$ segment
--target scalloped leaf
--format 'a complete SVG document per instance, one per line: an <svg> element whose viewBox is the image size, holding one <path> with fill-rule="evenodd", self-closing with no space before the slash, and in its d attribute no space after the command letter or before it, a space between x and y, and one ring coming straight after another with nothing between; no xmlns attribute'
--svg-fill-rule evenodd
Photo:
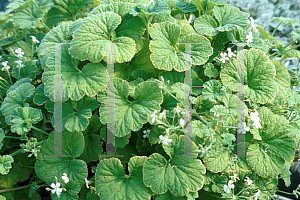
<svg viewBox="0 0 300 200"><path fill-rule="evenodd" d="M260 107L258 110L261 122L262 129L259 129L260 134L262 141L255 142L250 145L247 151L247 155L254 155L247 158L248 165L260 176L265 177L277 177L281 172L283 168L286 161L294 160L294 153L296 146L295 139L287 137L287 133L288 121L282 116L278 115L274 115L268 108L264 107Z"/></svg>
<svg viewBox="0 0 300 200"><path fill-rule="evenodd" d="M114 58L117 63L121 63L130 61L136 53L136 46L135 41L131 38L123 36L117 37L115 31L117 27L121 24L121 16L117 14L109 11L99 14L90 16L85 19L83 23L76 31L69 50L70 54L74 57L82 61L85 60L89 60L94 63L97 63L103 60L107 63L107 43L121 43L114 45Z"/></svg>
<svg viewBox="0 0 300 200"><path fill-rule="evenodd" d="M245 78L243 77L237 77L237 59L233 58L227 61L223 69L221 70L220 77L224 85L228 85L237 86L237 78L245 80L245 96L255 103L259 103L263 104L274 99L279 89L278 85L275 80L276 72L275 67L270 61L268 57L265 53L260 50L254 49L248 50L243 50L244 54L245 70L244 74ZM237 91L236 86L235 88L231 87L231 91Z"/></svg>
<svg viewBox="0 0 300 200"><path fill-rule="evenodd" d="M118 137L123 137L129 134L130 130L137 131L143 127L141 126L148 121L147 114L151 115L155 110L160 110L160 105L163 101L162 91L160 90L158 84L152 81L143 82L137 85L135 89L133 97L133 101L128 100L129 92L129 84L127 81L117 78L115 80L115 130L115 135ZM107 108L106 105L107 104L105 100L107 95L102 93L103 100L100 102L102 103L99 110L101 122L105 125L106 121L107 111L105 111L114 108ZM101 95L97 95L98 101L99 101ZM113 94L112 88L108 88L111 90L111 94ZM107 117L112 117L111 115Z"/></svg>
<svg viewBox="0 0 300 200"><path fill-rule="evenodd" d="M11 123L12 121L11 131L20 135L26 134L27 132L31 130L32 125L37 123L43 119L43 117L42 113L40 109L28 107L22 108L23 107L19 107L15 109L11 115L12 118Z"/></svg>
<svg viewBox="0 0 300 200"><path fill-rule="evenodd" d="M97 169L95 176L95 183L96 189L102 200L115 200L119 199L130 200L140 200L151 199L151 190L144 185L143 180L143 172L142 174L143 165L148 158L145 156L134 156L136 157L131 157L128 163L128 167L129 175L125 174L123 167L119 159L113 158L103 160L98 164Z"/></svg>
<svg viewBox="0 0 300 200"><path fill-rule="evenodd" d="M70 181L66 186L67 192L62 192L60 199L71 199L78 198L77 194L85 183L84 180L88 175L87 166L85 162L76 158L80 156L84 150L85 142L82 133L78 132L74 132L62 131L62 155L69 155L72 157L63 157L55 156L54 151L54 132L51 132L49 138L43 143L39 153L38 152L37 160L35 164L35 169L38 177L46 181L47 185L55 182L55 175L59 180L63 173L67 173Z"/></svg>
<svg viewBox="0 0 300 200"><path fill-rule="evenodd" d="M200 160L192 157L178 157L172 158L169 162L161 155L157 153L153 153L145 163L143 169L143 179L144 183L147 187L151 187L151 190L157 194L165 194L169 189L171 193L178 196L183 196L191 192L196 192L202 188L204 184L204 175L206 171L205 167Z"/></svg>
<svg viewBox="0 0 300 200"><path fill-rule="evenodd" d="M12 167L12 165L11 165L14 161L13 157L9 155L2 155L4 156L0 156L0 174L4 175L8 174L10 170Z"/></svg>
<svg viewBox="0 0 300 200"><path fill-rule="evenodd" d="M100 63L95 64L91 63L84 65L82 69L78 69L78 60L71 57L67 50L69 45L67 44L62 47L62 57L61 62L63 66L61 69L62 83L62 101L66 101L69 98L74 101L82 99L85 94L90 97L95 96L100 90L101 92L101 87L105 87L107 83L107 71L105 67ZM52 100L50 101L54 101L54 95L55 93L54 88L55 80L54 82L55 70L55 61L54 57L49 57L47 60L47 65L42 76L42 80L44 84L44 94Z"/></svg>
<svg viewBox="0 0 300 200"><path fill-rule="evenodd" d="M189 34L182 38L180 38L181 29L179 25L169 22L164 22L156 25L156 22L153 26L149 28L149 32L152 39L150 42L149 48L151 52L150 58L154 66L155 67L161 70L171 71L173 68L177 71L181 72L185 70L185 44L176 44L180 42L183 43L198 43L191 45L191 51L192 65L200 65L204 64L213 53L211 45L208 39L202 36L195 34Z"/></svg>

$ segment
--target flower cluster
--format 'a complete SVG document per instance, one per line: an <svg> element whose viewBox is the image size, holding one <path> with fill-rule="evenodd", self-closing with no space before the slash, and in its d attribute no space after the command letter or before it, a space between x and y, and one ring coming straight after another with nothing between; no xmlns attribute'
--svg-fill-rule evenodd
<svg viewBox="0 0 300 200"><path fill-rule="evenodd" d="M164 137L163 135L160 135L159 138L160 139L158 143L158 144L162 143L168 145L171 141L172 143L172 139L168 139L168 137Z"/></svg>
<svg viewBox="0 0 300 200"><path fill-rule="evenodd" d="M258 32L258 30L255 26L254 24L255 20L251 17L249 19L251 20L247 22L250 24L251 29L254 33Z"/></svg>
<svg viewBox="0 0 300 200"><path fill-rule="evenodd" d="M27 156L30 157L33 155L36 157L37 157L37 153L40 151L41 147L41 145L37 145L36 147L37 139L35 138L30 138L27 142L26 144L20 144L20 147L23 148L24 153L25 152L30 152L32 153Z"/></svg>
<svg viewBox="0 0 300 200"><path fill-rule="evenodd" d="M29 36L32 38L33 43L40 43L40 41L35 38L37 37L33 36Z"/></svg>
<svg viewBox="0 0 300 200"><path fill-rule="evenodd" d="M237 56L232 52L231 48L227 48L228 53L228 57L226 57L227 55L227 53L220 53L221 58L219 60L220 62L225 63L227 59L228 61L229 59L229 58Z"/></svg>
<svg viewBox="0 0 300 200"><path fill-rule="evenodd" d="M15 50L15 53L17 53L17 57L22 58L24 54L24 51L23 53L21 48L19 48Z"/></svg>
<svg viewBox="0 0 300 200"><path fill-rule="evenodd" d="M5 71L9 71L10 67L11 66L7 65L8 61L3 62L1 63L3 67L2 66L2 71L7 70Z"/></svg>
<svg viewBox="0 0 300 200"><path fill-rule="evenodd" d="M144 130L143 133L144 133L143 137L146 138L148 137L149 139L150 130L148 129L146 130Z"/></svg>
<svg viewBox="0 0 300 200"><path fill-rule="evenodd" d="M246 127L246 123L244 122L240 123L238 125L238 133L245 134L245 132L246 132L250 131L250 127Z"/></svg>
<svg viewBox="0 0 300 200"><path fill-rule="evenodd" d="M262 128L261 124L260 123L261 120L260 119L258 115L260 114L255 110L255 112L250 113L250 119L254 122L253 125L254 126L258 129Z"/></svg>
<svg viewBox="0 0 300 200"><path fill-rule="evenodd" d="M249 44L253 42L253 36L251 30L248 34L247 36L246 34L247 43Z"/></svg>
<svg viewBox="0 0 300 200"><path fill-rule="evenodd" d="M22 64L23 61L19 60L18 61L14 61L18 64L17 67L18 68L23 68L25 65Z"/></svg>

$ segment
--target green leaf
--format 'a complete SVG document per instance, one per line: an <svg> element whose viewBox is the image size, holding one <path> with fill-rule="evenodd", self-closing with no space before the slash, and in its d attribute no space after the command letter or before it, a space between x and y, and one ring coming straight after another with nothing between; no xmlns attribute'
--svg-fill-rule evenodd
<svg viewBox="0 0 300 200"><path fill-rule="evenodd" d="M4 175L0 175L0 187L6 189L11 188L16 184L17 184L19 180L18 178L18 174L16 168L11 168L8 173L9 174Z"/></svg>
<svg viewBox="0 0 300 200"><path fill-rule="evenodd" d="M220 77L224 85L230 85L237 86L237 78L244 79L245 85L245 96L255 103L261 103L263 104L274 99L278 90L278 85L274 79L276 75L275 67L270 61L268 57L265 53L260 50L252 49L248 50L243 50L244 55L245 67L244 77L237 77L237 59L233 58L227 61L224 68L221 70ZM231 87L231 91L237 91L236 88Z"/></svg>
<svg viewBox="0 0 300 200"><path fill-rule="evenodd" d="M36 66L34 65L32 61L27 61L23 64L26 65L22 68L13 67L12 72L12 76L17 79L28 78L32 80L35 79L36 75L36 73L38 70Z"/></svg>
<svg viewBox="0 0 300 200"><path fill-rule="evenodd" d="M82 133L78 132L74 132L62 131L62 155L70 155L70 157L63 157L55 156L54 152L54 132L51 132L48 140L44 141L40 150L38 154L37 159L35 166L36 173L38 177L46 181L47 184L50 184L55 181L55 175L60 179L65 172L71 181L67 184L72 183L76 184L75 189L75 196L80 190L80 186L84 185L84 178L86 178L88 174L87 167L86 163L84 161L77 159L82 153L84 151L85 143ZM66 195L68 198L68 192L72 193L72 191L68 191L67 187L67 193L63 192L62 194ZM48 156L53 154L54 156Z"/></svg>
<svg viewBox="0 0 300 200"><path fill-rule="evenodd" d="M276 60L272 60L271 62L275 65L276 73L275 79L274 79L277 83L279 87L279 89L274 100L275 101L280 102L280 104L286 103L290 94L291 89L290 88L290 77L288 71L284 65L280 62Z"/></svg>
<svg viewBox="0 0 300 200"><path fill-rule="evenodd" d="M35 1L37 0L31 0L27 5L27 6L21 9L19 8L17 12L13 14L13 18L12 23L13 21L14 25L18 26L23 29L26 28L33 28L31 27L42 20L44 14L44 10L46 10L46 8L52 5L52 2L50 2L47 0L41 0Z"/></svg>
<svg viewBox="0 0 300 200"><path fill-rule="evenodd" d="M247 20L250 14L240 11L239 8L225 5L227 6L215 6L213 9L213 13L214 19L212 16L208 15L203 15L196 19L194 23L194 26L196 30L199 34L203 34L211 36L217 35L218 31L222 32L229 31L233 30L235 26L236 27L243 29L247 27L248 25Z"/></svg>
<svg viewBox="0 0 300 200"><path fill-rule="evenodd" d="M11 119L12 121L11 114L12 114L14 109L21 107L24 107L25 100L30 97L34 94L35 88L32 84L28 83L25 83L20 85L13 90L8 93L3 102L0 109L5 117L5 120L7 124L11 125ZM16 85L18 83L17 81Z"/></svg>
<svg viewBox="0 0 300 200"><path fill-rule="evenodd" d="M99 194L103 200L115 200L119 199L130 200L143 200L151 198L151 190L144 185L143 180L143 175L142 171L143 169L143 165L148 158L145 156L136 156L129 159L128 167L129 175L125 174L123 167L119 159L113 158L103 160L98 164L97 169L95 176L95 183L96 189Z"/></svg>
<svg viewBox="0 0 300 200"><path fill-rule="evenodd" d="M294 122L289 123L289 125L287 129L288 133L288 136L293 138L297 141L295 142L300 142L300 121L298 120L296 121L292 121Z"/></svg>
<svg viewBox="0 0 300 200"><path fill-rule="evenodd" d="M160 110L160 105L163 101L162 93L158 86L155 82L151 81L143 82L137 85L135 89L133 97L133 101L128 100L129 92L129 85L127 81L117 78L116 77L115 82L115 131L115 135L118 137L123 137L129 134L131 130L133 131L137 131L143 127L141 126L148 121L147 114L151 115L155 110ZM101 121L104 125L106 122L106 118L107 112L105 111L114 108L106 108L106 103L101 104L99 111ZM114 91L110 91L113 95ZM107 117L112 117L111 115Z"/></svg>
<svg viewBox="0 0 300 200"><path fill-rule="evenodd" d="M82 26L74 33L74 37L71 44L69 51L72 56L80 60L89 60L94 63L99 62L104 59L105 62L107 62L107 43L122 43L120 44L115 44L114 47L115 54L114 55L115 61L119 63L127 62L131 60L136 52L136 46L135 41L131 38L123 36L117 38L115 30L121 23L121 16L117 14L109 11L99 14L90 16L85 19Z"/></svg>
<svg viewBox="0 0 300 200"><path fill-rule="evenodd" d="M291 184L291 177L292 173L290 172L291 162L286 162L283 168L281 173L280 174L280 178L282 178L284 180L286 188L287 186L288 188Z"/></svg>
<svg viewBox="0 0 300 200"><path fill-rule="evenodd" d="M32 196L36 191L37 190L42 186L36 184L38 183L34 182L33 182L30 187L29 192L29 197L33 197Z"/></svg>
<svg viewBox="0 0 300 200"><path fill-rule="evenodd" d="M62 86L64 86L62 90L62 101L65 101L69 98L74 101L82 99L85 94L90 97L95 96L100 90L101 92L101 87L105 87L107 83L107 75L106 68L100 63L95 64L93 63L89 63L83 66L82 70L78 69L78 60L71 57L67 50L69 45L64 45L62 48L62 58L61 62L64 67L61 68L62 80ZM42 79L44 83L44 94L52 100L50 101L54 101L54 93L55 95L54 87L55 65L55 61L54 57L49 57L47 60L47 66L43 74Z"/></svg>
<svg viewBox="0 0 300 200"><path fill-rule="evenodd" d="M268 176L273 177L277 177L281 172L283 168L286 161L291 161L294 157L294 153L296 146L294 139L287 137L287 133L286 130L288 126L288 121L282 116L278 115L274 115L267 107L262 107L258 109L261 122L262 129L259 129L262 141L251 143L247 151L247 155L254 155L247 157L248 164L259 176L266 177Z"/></svg>
<svg viewBox="0 0 300 200"><path fill-rule="evenodd" d="M99 105L95 98L91 98L85 96L85 97L81 99L78 101L72 101L72 105L68 103L63 104L62 107L62 121L63 131L65 127L69 132L77 131L84 131L88 127L89 121L88 119L92 117L92 111L96 109ZM54 116L52 119L52 123L54 126Z"/></svg>
<svg viewBox="0 0 300 200"><path fill-rule="evenodd" d="M27 132L31 130L32 125L37 123L43 119L43 116L41 110L39 109L29 107L21 108L23 107L19 107L15 109L11 115L12 118L11 123L12 121L11 131L20 135L26 134Z"/></svg>
<svg viewBox="0 0 300 200"><path fill-rule="evenodd" d="M161 155L157 153L153 153L145 163L143 169L143 177L144 183L147 187L151 187L152 191L158 194L162 194L167 192L169 190L173 195L183 196L190 192L196 192L202 188L204 184L204 178L203 174L207 171L200 160L192 157L178 157L172 158L169 162Z"/></svg>
<svg viewBox="0 0 300 200"><path fill-rule="evenodd" d="M222 88L222 84L217 80L211 80L204 83L205 88L202 91L202 93L203 99L214 100L222 100L222 99L225 94L223 89Z"/></svg>
<svg viewBox="0 0 300 200"><path fill-rule="evenodd" d="M300 40L300 30L294 30L291 32L291 36L294 41L296 41Z"/></svg>
<svg viewBox="0 0 300 200"><path fill-rule="evenodd" d="M57 26L49 31L45 36L41 42L39 46L39 50L38 55L42 66L45 66L47 58L52 56L54 60L55 50L55 45L54 43L70 43L71 39L70 35L72 26L74 23L70 21L68 22L63 22L61 23ZM65 44L64 45L61 46L65 46Z"/></svg>
<svg viewBox="0 0 300 200"><path fill-rule="evenodd" d="M171 86L172 92L172 93L176 93L176 97L180 99L184 99L185 95L185 90L188 91L192 90L191 89L190 86L187 85L187 88L186 85L183 83L175 83L175 84Z"/></svg>
<svg viewBox="0 0 300 200"><path fill-rule="evenodd" d="M124 37L129 37L135 40L136 46L136 52L140 51L142 49L143 45L143 40L142 36L146 28L146 27L142 20L138 17L134 17L128 14L127 13L127 9L133 8L137 5L136 4L127 2L122 2L117 1L119 2L113 2L110 4L104 4L97 7L90 12L88 16L90 16L100 14L104 12L111 11L115 13L120 15L122 17L122 21L115 31L117 37L126 36ZM134 26L131 25L134 24Z"/></svg>
<svg viewBox="0 0 300 200"><path fill-rule="evenodd" d="M2 155L4 156L0 156L0 172L3 176L4 175L8 174L10 170L12 167L12 165L11 165L14 161L13 157L9 155Z"/></svg>
<svg viewBox="0 0 300 200"><path fill-rule="evenodd" d="M289 25L290 26L294 26L294 25L297 21L297 19L292 19L287 17L283 17L282 16L278 17L272 18L271 22L274 21L279 21L277 22L282 23L286 24L283 26L285 27Z"/></svg>
<svg viewBox="0 0 300 200"><path fill-rule="evenodd" d="M184 58L185 50L185 44L176 44L180 42L185 43L198 43L191 45L191 51L192 65L200 65L204 64L213 53L209 40L202 36L195 34L190 34L186 36L181 39L179 38L181 30L179 25L169 22L164 22L159 24L155 24L149 28L149 32L152 39L149 46L151 53L150 58L154 66L155 67L161 70L171 71L173 68L177 71L181 72L185 70L185 56Z"/></svg>
<svg viewBox="0 0 300 200"><path fill-rule="evenodd" d="M93 134L86 135L84 136L85 144L85 148L81 156L79 157L83 160L88 163L92 161L98 161L99 159L98 155L99 156L103 151L103 147L102 149L103 142L98 140L102 139L101 138L100 136L92 133Z"/></svg>
<svg viewBox="0 0 300 200"><path fill-rule="evenodd" d="M181 196L176 196L172 194L172 193L168 191L167 193L158 195L155 199L156 200L186 200L186 198Z"/></svg>
<svg viewBox="0 0 300 200"><path fill-rule="evenodd" d="M209 77L211 78L215 78L219 75L219 71L215 68L213 64L209 63L205 66L204 74Z"/></svg>
<svg viewBox="0 0 300 200"><path fill-rule="evenodd" d="M0 150L3 146L4 138L5 138L5 134L2 128L0 128Z"/></svg>

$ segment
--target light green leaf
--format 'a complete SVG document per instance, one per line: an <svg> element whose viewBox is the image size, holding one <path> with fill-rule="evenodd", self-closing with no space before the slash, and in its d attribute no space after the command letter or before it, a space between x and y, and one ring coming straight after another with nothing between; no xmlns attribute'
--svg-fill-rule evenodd
<svg viewBox="0 0 300 200"><path fill-rule="evenodd" d="M11 125L11 119L12 121L11 115L14 109L20 107L24 107L25 100L30 97L34 94L35 88L32 84L28 83L25 83L20 85L13 90L8 93L3 102L0 109L5 117L5 120L8 125ZM16 85L18 83L17 81Z"/></svg>
<svg viewBox="0 0 300 200"><path fill-rule="evenodd" d="M171 86L172 92L172 93L176 93L176 97L180 99L184 99L185 95L185 90L188 91L192 90L191 89L190 86L187 85L187 88L186 85L183 83L176 83Z"/></svg>
<svg viewBox="0 0 300 200"><path fill-rule="evenodd" d="M237 78L245 80L245 96L255 103L261 103L263 104L274 99L278 90L278 85L274 79L276 75L275 67L270 61L268 57L265 53L260 50L252 49L248 50L243 50L245 63L245 70L244 77L237 77L237 59L233 58L227 61L224 68L221 70L220 77L224 85L230 85L237 86ZM235 88L231 87L232 92L238 90Z"/></svg>
<svg viewBox="0 0 300 200"><path fill-rule="evenodd" d="M257 140L262 140L261 135L260 137L259 130L255 127L252 129L250 129L250 133L253 134L253 138Z"/></svg>
<svg viewBox="0 0 300 200"><path fill-rule="evenodd" d="M185 60L184 56L185 52L185 44L176 44L180 42L183 43L201 43L191 45L191 49L192 65L200 65L204 64L213 53L209 40L202 36L195 34L190 34L186 36L179 40L181 30L179 25L169 22L164 22L159 24L155 24L149 28L149 32L152 39L149 46L151 53L150 58L154 66L159 69L163 69L167 71L175 70L181 72L185 70Z"/></svg>
<svg viewBox="0 0 300 200"><path fill-rule="evenodd" d="M26 134L27 132L31 130L32 125L37 123L43 119L43 117L42 113L40 109L28 107L22 108L23 107L19 107L15 109L11 115L12 118L11 123L12 121L11 131L20 135Z"/></svg>
<svg viewBox="0 0 300 200"><path fill-rule="evenodd" d="M292 173L290 172L290 168L292 163L290 162L286 162L283 168L281 173L280 174L280 178L282 178L284 180L286 188L287 186L288 188L291 184L291 177Z"/></svg>
<svg viewBox="0 0 300 200"><path fill-rule="evenodd" d="M143 180L143 175L142 171L143 169L143 165L148 158L145 156L136 156L129 159L128 167L129 175L125 174L123 167L119 159L115 158L106 159L101 161L98 165L95 177L95 183L96 189L100 196L104 200L116 200L120 199L129 200L143 200L151 198L151 190L144 185Z"/></svg>
<svg viewBox="0 0 300 200"><path fill-rule="evenodd" d="M279 102L282 104L286 103L290 94L290 78L289 73L285 66L280 62L276 60L272 60L271 62L275 65L276 71L276 76L274 80L276 81L279 87L279 89L274 100L274 101Z"/></svg>
<svg viewBox="0 0 300 200"><path fill-rule="evenodd" d="M54 155L54 132L51 133L48 139L43 143L40 151L38 154L37 160L35 164L35 169L38 177L46 181L47 184L50 184L55 181L55 175L60 179L65 172L70 180L70 181L67 185L73 182L76 186L72 186L75 190L75 194L80 191L80 186L84 185L84 178L88 176L87 166L85 162L76 158L80 156L84 150L85 142L82 133L78 132L74 132L62 131L62 155L70 155L71 157L48 156L50 155ZM74 196L74 191L70 190L70 192L67 187L67 193L63 191L62 195L70 196Z"/></svg>
<svg viewBox="0 0 300 200"><path fill-rule="evenodd" d="M151 115L155 110L160 110L160 105L163 101L163 98L161 90L155 82L151 81L143 82L138 84L134 92L133 101L128 99L129 93L129 85L127 81L117 78L115 79L115 134L118 137L123 137L129 134L130 130L137 131L143 127L141 126L148 121L147 114ZM106 103L102 103L99 110L101 122L104 124L106 123L106 117L107 113L106 111L113 108L106 108ZM114 91L111 91L113 95ZM107 117L112 117L111 115Z"/></svg>
<svg viewBox="0 0 300 200"><path fill-rule="evenodd" d="M123 2L121 1L119 2L114 2L110 4L104 4L97 7L90 12L88 16L90 16L100 14L104 12L111 11L118 14L122 17L122 21L115 31L117 37L125 36L134 39L136 44L136 52L140 51L142 49L143 45L142 36L146 28L146 27L142 20L138 17L134 17L128 14L127 13L127 9L128 9L136 7L136 4L127 2ZM134 24L134 26L131 25Z"/></svg>
<svg viewBox="0 0 300 200"><path fill-rule="evenodd" d="M12 167L11 163L15 162L14 161L13 157L9 155L2 155L4 156L0 156L0 172L3 176L4 175L8 174L10 170Z"/></svg>
<svg viewBox="0 0 300 200"><path fill-rule="evenodd" d="M120 44L115 44L114 47L115 54L114 55L115 61L119 63L127 62L131 60L136 52L136 46L135 41L131 38L123 36L117 38L115 30L121 23L121 16L117 14L109 11L99 14L90 16L85 19L82 26L74 33L74 37L71 44L69 51L72 56L80 60L89 60L94 63L100 62L103 58L106 63L107 61L107 43L122 43Z"/></svg>
<svg viewBox="0 0 300 200"><path fill-rule="evenodd" d="M294 41L296 41L300 40L300 30L294 30L291 32L291 36Z"/></svg>
<svg viewBox="0 0 300 200"><path fill-rule="evenodd" d="M294 139L287 137L287 133L286 130L288 126L288 121L282 116L278 115L274 115L267 107L262 107L258 109L261 122L262 129L259 129L260 134L262 141L251 143L247 151L247 155L254 155L247 157L248 164L259 176L266 177L268 176L273 177L277 177L281 172L283 168L286 161L291 161L294 157L294 153L296 146Z"/></svg>
<svg viewBox="0 0 300 200"><path fill-rule="evenodd" d="M296 121L292 121L294 122L289 123L289 125L287 129L288 133L288 136L293 138L297 141L295 142L300 142L300 121L298 120Z"/></svg>
<svg viewBox="0 0 300 200"><path fill-rule="evenodd" d="M35 79L36 75L36 73L38 70L36 66L35 65L34 66L32 61L26 61L26 62L22 64L26 65L22 68L13 67L12 72L12 76L17 79L28 78L32 80Z"/></svg>
<svg viewBox="0 0 300 200"><path fill-rule="evenodd" d="M44 11L48 7L52 5L52 2L50 2L47 0L31 0L25 7L21 9L19 8L17 12L13 14L13 19L12 21L15 25L20 27L21 28L32 28L32 26L41 21L43 17Z"/></svg>
<svg viewBox="0 0 300 200"><path fill-rule="evenodd" d="M205 66L205 69L204 74L209 77L212 78L216 78L218 76L219 72L214 66L213 64L209 63Z"/></svg>
<svg viewBox="0 0 300 200"><path fill-rule="evenodd" d="M181 196L176 196L172 194L172 193L168 191L167 193L158 195L155 199L156 200L186 200L186 198Z"/></svg>
<svg viewBox="0 0 300 200"><path fill-rule="evenodd" d="M64 86L62 90L62 101L66 101L69 98L74 101L80 100L85 94L90 97L95 96L100 90L101 92L101 87L105 87L107 83L107 72L105 67L100 63L95 64L91 63L84 65L82 69L78 69L78 60L71 57L67 50L69 45L64 45L62 48L62 57L61 62L63 66L61 69L62 79L62 86ZM50 101L54 101L54 83L55 69L55 61L54 57L49 57L46 64L48 65L45 69L43 74L42 79L44 83L44 94L52 100Z"/></svg>
<svg viewBox="0 0 300 200"><path fill-rule="evenodd" d="M153 153L145 163L143 169L143 177L144 183L147 187L151 187L152 191L158 194L162 194L167 192L169 190L173 195L183 196L190 192L196 192L202 188L204 184L204 178L203 174L207 171L200 160L192 157L178 157L172 158L169 162L161 155L157 153Z"/></svg>
<svg viewBox="0 0 300 200"><path fill-rule="evenodd" d="M194 23L194 26L196 30L199 34L205 34L211 36L212 36L216 35L218 31L222 32L229 31L233 30L234 27L237 27L243 29L247 27L248 26L247 19L249 18L249 14L241 11L240 12L239 8L225 5L227 6L215 6L213 9L213 15L215 18L215 20L212 16L208 15L203 15L196 19Z"/></svg>
<svg viewBox="0 0 300 200"><path fill-rule="evenodd" d="M297 21L297 19L293 19L286 17L281 16L279 17L272 18L271 22L274 21L279 21L277 22L285 24L284 27L289 26L287 25L291 26L295 26L294 25Z"/></svg>
<svg viewBox="0 0 300 200"><path fill-rule="evenodd" d="M214 100L222 100L222 99L225 94L223 89L222 88L222 84L217 80L211 80L204 83L205 88L202 91L202 93L203 99Z"/></svg>
<svg viewBox="0 0 300 200"><path fill-rule="evenodd" d="M70 33L73 23L73 22L70 21L68 22L63 22L48 32L41 42L41 44L39 46L39 50L38 55L40 59L40 62L42 66L45 66L47 58L50 57L54 57L55 53L55 44L53 43L70 43L71 40ZM63 46L66 44L62 45Z"/></svg>
<svg viewBox="0 0 300 200"><path fill-rule="evenodd" d="M92 117L92 111L96 109L99 105L95 98L91 98L85 96L85 97L81 99L78 101L72 101L72 106L68 103L63 104L62 107L62 121L63 131L65 127L69 132L77 131L83 131L88 127L89 121L88 119ZM52 124L54 124L54 116L52 119Z"/></svg>

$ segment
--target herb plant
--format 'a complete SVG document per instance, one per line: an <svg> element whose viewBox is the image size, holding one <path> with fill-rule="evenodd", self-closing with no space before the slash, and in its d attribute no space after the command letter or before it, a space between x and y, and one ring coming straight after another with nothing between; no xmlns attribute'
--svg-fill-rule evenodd
<svg viewBox="0 0 300 200"><path fill-rule="evenodd" d="M40 193L51 195L52 199L71 200L75 199L132 200L154 199L158 200L181 199L245 199L266 200L273 199L279 179L283 179L287 187L291 184L289 169L299 152L296 144L300 142L300 93L291 89L299 84L299 69L287 70L283 63L286 58L300 56L296 43L300 40L300 30L294 30L290 33L293 40L285 46L254 23L248 14L227 4L225 0L195 0L191 1L167 0L134 0L118 1L76 0L16 0L9 3L5 12L0 13L1 22L0 41L1 50L0 109L0 175L1 199L41 199ZM238 59L241 54L244 60L244 98L242 102L245 119L244 123L237 123L238 105ZM106 156L111 149L107 149L107 119L115 117L115 156ZM114 88L107 88L109 57L107 51L107 43L114 43ZM192 86L185 86L187 58L185 42L190 44ZM244 135L245 156L237 156L236 134ZM56 139L57 126L54 115L61 111L61 142ZM115 95L114 108L108 103L107 90ZM278 18L279 22L288 25L294 23L290 18ZM61 107L56 107L57 92L61 95ZM186 98L186 89L192 89L191 99ZM61 80L61 91L56 91L57 79ZM61 62L60 78L57 74L57 62ZM187 99L192 106L191 113L185 106ZM62 156L55 156L57 145L62 152ZM292 193L296 196L300 195L299 188ZM190 150L191 156L185 156L186 149ZM192 128L188 135L186 131L189 124ZM243 50L239 50L240 44L244 45ZM62 53L56 56L57 48ZM114 109L114 116L108 113ZM273 60L277 55L281 60Z"/></svg>

